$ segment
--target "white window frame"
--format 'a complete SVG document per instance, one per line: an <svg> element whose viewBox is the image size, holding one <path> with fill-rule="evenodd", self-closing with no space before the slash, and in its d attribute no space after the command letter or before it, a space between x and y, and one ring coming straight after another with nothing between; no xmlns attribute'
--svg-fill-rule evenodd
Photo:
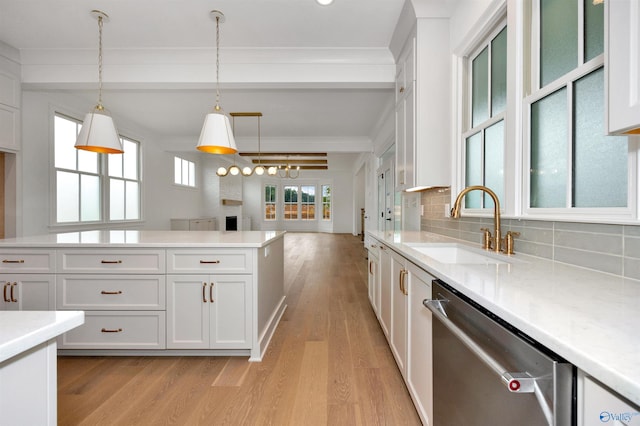
<svg viewBox="0 0 640 426"><path fill-rule="evenodd" d="M137 219L109 220L110 208L109 179L113 178L108 175L108 160L107 155L119 155L117 154L98 154L98 169L97 173L91 173L75 171L56 167L54 160L50 162L51 174L50 221L50 228L80 229L94 228L98 225L125 224L131 224L138 223L143 221L143 205L142 201L143 197L142 160L142 149L140 141L130 137L124 137L129 141L135 143L137 147L137 181L139 190L138 197L138 208L139 216ZM100 196L100 220L90 221L58 222L57 213L57 174L58 170L80 174L86 174L98 176L99 180ZM55 116L74 122L81 126L82 120L74 117L75 114L66 112L61 108L51 108L51 114L50 135L52 143L50 145L50 158L55 158Z"/></svg>
<svg viewBox="0 0 640 426"><path fill-rule="evenodd" d="M532 0L532 13L530 17L532 30L531 44L529 55L531 62L528 72L530 84L522 101L523 107L522 157L523 165L522 216L526 218L583 222L588 221L625 223L637 220L637 216L638 144L636 138L628 137L627 180L627 207L580 208L576 207L552 208L530 208L531 182L530 171L531 151L531 106L536 102L562 88L567 88L568 107L567 116L571 120L570 114L573 107L572 85L579 79L604 66L604 53L585 63L584 59L583 38L578 40L578 61L581 65L565 75L544 87L540 89L539 25L540 5L539 0ZM579 9L578 26L579 32L583 35L583 3L580 3ZM571 173L568 173L567 198L567 204L571 199ZM573 128L570 128L568 145L567 149L571 151L573 143L572 138ZM571 155L568 155L568 170L571 170Z"/></svg>
<svg viewBox="0 0 640 426"><path fill-rule="evenodd" d="M320 209L319 209L321 217L318 219L324 222L331 222L333 219L333 188L332 184L328 183L322 183L319 185L320 189L319 195L320 193L319 201ZM325 187L328 187L330 191L329 200L330 198L329 205L329 219L324 219L324 202L323 191Z"/></svg>
<svg viewBox="0 0 640 426"><path fill-rule="evenodd" d="M175 155L174 158L174 184L180 187L193 188L197 188L196 170L196 166L195 162ZM186 183L185 180L185 176L184 171L186 165L187 172ZM180 172L178 175L178 163L180 166Z"/></svg>
<svg viewBox="0 0 640 426"><path fill-rule="evenodd" d="M279 192L280 194L279 185L276 183L270 182L266 182L262 184L262 220L265 222L274 222L278 221L278 215L281 208L279 208ZM273 218L266 218L266 208L267 204L266 195L266 187L275 187L275 200L273 203L275 207L275 212ZM273 204L270 201L269 204Z"/></svg>

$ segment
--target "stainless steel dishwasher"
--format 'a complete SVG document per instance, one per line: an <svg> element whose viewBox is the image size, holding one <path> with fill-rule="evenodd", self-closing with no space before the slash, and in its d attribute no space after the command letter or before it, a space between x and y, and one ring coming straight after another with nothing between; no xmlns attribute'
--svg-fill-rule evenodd
<svg viewBox="0 0 640 426"><path fill-rule="evenodd" d="M434 410L432 426L494 426L509 425L535 426L539 425L566 426L575 425L575 370L573 366L448 285L438 280L433 280L432 298L422 302L433 313L433 400Z"/></svg>

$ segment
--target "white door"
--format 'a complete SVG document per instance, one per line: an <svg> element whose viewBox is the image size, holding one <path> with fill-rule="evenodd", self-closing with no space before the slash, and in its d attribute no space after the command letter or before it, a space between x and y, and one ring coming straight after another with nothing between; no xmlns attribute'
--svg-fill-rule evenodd
<svg viewBox="0 0 640 426"><path fill-rule="evenodd" d="M392 251L391 258L391 315L392 313L391 326L390 345L399 369L403 376L405 376L406 370L407 330L407 295L408 295L406 271L404 258Z"/></svg>
<svg viewBox="0 0 640 426"><path fill-rule="evenodd" d="M250 349L252 342L252 330L251 275L211 275L210 280L210 328L210 340L212 349Z"/></svg>

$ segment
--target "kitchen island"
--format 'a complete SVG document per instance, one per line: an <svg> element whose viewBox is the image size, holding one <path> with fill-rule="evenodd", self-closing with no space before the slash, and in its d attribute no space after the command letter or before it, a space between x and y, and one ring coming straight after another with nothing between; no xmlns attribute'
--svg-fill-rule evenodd
<svg viewBox="0 0 640 426"><path fill-rule="evenodd" d="M57 419L56 336L83 324L83 312L71 311L62 312L42 311L0 311L0 413L2 413L1 424L11 424L56 425Z"/></svg>
<svg viewBox="0 0 640 426"><path fill-rule="evenodd" d="M283 276L284 264L284 231L219 232L110 230L74 232L0 240L0 277L4 283L13 283L19 305L60 310L85 310L85 325L61 336L58 345L62 354L141 355L228 355L249 356L251 361L260 361L286 307Z"/></svg>
<svg viewBox="0 0 640 426"><path fill-rule="evenodd" d="M637 422L640 418L640 347L638 307L640 303L640 282L634 280L521 254L510 256L483 251L480 245L425 232L402 232L390 233L368 230L369 250L382 246L396 258L404 259L410 274L415 270L427 272L421 281L428 286L433 278L441 280L524 333L578 368L578 387L579 424L599 424L601 415L631 414ZM496 262L446 258L447 249L468 247L483 256L498 258ZM372 303L378 309L380 321L384 324L389 307L379 296ZM596 391L606 399L594 401L580 392L595 394L595 388L604 388L607 392ZM620 400L625 408L612 413L614 404L607 393ZM424 398L425 416L430 417L429 394ZM430 289L418 302L430 297ZM409 340L414 325L409 321ZM410 291L418 287L412 287L410 278L408 287ZM374 274L374 266L370 265L369 273ZM424 333L420 330L414 330L419 337ZM406 292L406 283L401 279L401 284Z"/></svg>

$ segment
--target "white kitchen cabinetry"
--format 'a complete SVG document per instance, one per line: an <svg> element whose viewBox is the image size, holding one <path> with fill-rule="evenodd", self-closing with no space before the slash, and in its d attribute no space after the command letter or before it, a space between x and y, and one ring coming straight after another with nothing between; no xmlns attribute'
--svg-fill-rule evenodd
<svg viewBox="0 0 640 426"><path fill-rule="evenodd" d="M418 18L415 30L408 38L404 48L398 59L396 85L396 189L401 190L446 186L450 186L450 100L451 96L450 77L449 24L446 18Z"/></svg>
<svg viewBox="0 0 640 426"><path fill-rule="evenodd" d="M627 426L640 425L640 407L636 406L583 372L579 369L578 374L578 426L600 426L604 424L618 426Z"/></svg>
<svg viewBox="0 0 640 426"><path fill-rule="evenodd" d="M216 218L183 218L178 219L171 219L170 222L171 230L179 230L202 231L212 231L217 230L217 222Z"/></svg>
<svg viewBox="0 0 640 426"><path fill-rule="evenodd" d="M415 406L423 424L432 424L433 412L432 336L432 313L424 307L423 300L432 298L431 287L432 276L412 263L407 262L408 280L408 334L406 383Z"/></svg>
<svg viewBox="0 0 640 426"><path fill-rule="evenodd" d="M0 310L53 310L55 306L55 279L53 274L55 270L55 253L51 251L25 250L1 250L0 255L0 282L1 288Z"/></svg>
<svg viewBox="0 0 640 426"><path fill-rule="evenodd" d="M252 300L251 295L251 275L169 275L167 287L170 302L167 308L167 324L168 338L167 347L172 349L251 349Z"/></svg>
<svg viewBox="0 0 640 426"><path fill-rule="evenodd" d="M60 310L85 310L85 324L66 333L59 338L59 349L166 349L166 326L165 311L166 307L165 250L97 249L68 249L57 252L56 308Z"/></svg>
<svg viewBox="0 0 640 426"><path fill-rule="evenodd" d="M607 113L608 129L610 133L627 133L640 134L640 3L636 0L614 0L605 2L607 34L605 53L605 68L607 75Z"/></svg>
<svg viewBox="0 0 640 426"><path fill-rule="evenodd" d="M390 339L392 307L392 293L391 288L392 284L391 267L391 250L386 246L381 244L379 245L380 251L379 253L380 257L380 300L378 316L382 329L387 339Z"/></svg>
<svg viewBox="0 0 640 426"><path fill-rule="evenodd" d="M392 313L390 343L390 347L398 365L400 371L404 377L406 373L407 337L407 312L408 298L406 260L402 256L392 251L391 260L391 274L392 278L391 285Z"/></svg>
<svg viewBox="0 0 640 426"><path fill-rule="evenodd" d="M374 241L367 240L365 244L368 250L368 297L374 312L378 315L380 300L380 274L379 270L380 266L379 255L379 249L378 244Z"/></svg>
<svg viewBox="0 0 640 426"><path fill-rule="evenodd" d="M0 149L12 151L17 151L20 147L20 100L21 94L19 77L0 71Z"/></svg>

